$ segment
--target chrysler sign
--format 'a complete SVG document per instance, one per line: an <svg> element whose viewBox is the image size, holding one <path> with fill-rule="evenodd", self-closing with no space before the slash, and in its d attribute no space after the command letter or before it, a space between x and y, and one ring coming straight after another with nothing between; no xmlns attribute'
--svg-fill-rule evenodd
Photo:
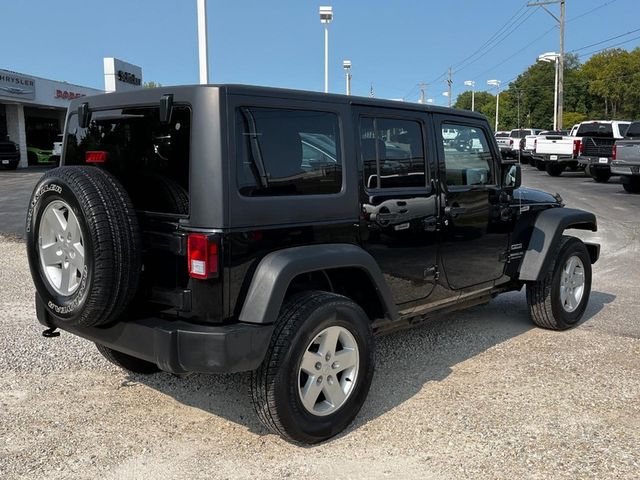
<svg viewBox="0 0 640 480"><path fill-rule="evenodd" d="M33 78L5 70L0 70L0 97L4 96L29 100L35 99L35 81Z"/></svg>

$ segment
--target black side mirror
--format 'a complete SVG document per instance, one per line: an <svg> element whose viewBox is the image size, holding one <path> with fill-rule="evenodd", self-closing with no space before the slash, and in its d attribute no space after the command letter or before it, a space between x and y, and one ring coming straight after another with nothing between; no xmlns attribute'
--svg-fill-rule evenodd
<svg viewBox="0 0 640 480"><path fill-rule="evenodd" d="M160 123L165 125L170 123L172 114L173 106L173 94L164 94L160 99L160 106L159 117Z"/></svg>
<svg viewBox="0 0 640 480"><path fill-rule="evenodd" d="M502 184L503 188L508 189L515 190L521 186L522 180L521 165L518 163L503 163L502 166Z"/></svg>
<svg viewBox="0 0 640 480"><path fill-rule="evenodd" d="M83 102L85 103L80 104L78 108L78 124L80 128L87 128L89 125L91 117L91 111L90 113L88 102Z"/></svg>

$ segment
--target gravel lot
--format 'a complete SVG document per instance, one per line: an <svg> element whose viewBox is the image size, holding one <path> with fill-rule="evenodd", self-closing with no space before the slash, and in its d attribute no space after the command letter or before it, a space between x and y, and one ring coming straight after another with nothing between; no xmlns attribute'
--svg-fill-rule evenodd
<svg viewBox="0 0 640 480"><path fill-rule="evenodd" d="M559 333L533 328L527 317L524 293L507 294L488 304L431 323L423 327L379 339L376 372L369 398L354 424L344 434L319 446L296 447L267 432L256 420L249 401L247 375L174 377L164 373L147 377L126 374L104 361L90 343L65 333L54 339L44 339L35 317L32 286L23 244L17 237L0 236L3 267L0 271L0 325L4 334L0 338L0 479L157 478L345 478L639 478L640 466L640 303L638 299L640 234L640 195L627 195L615 179L601 186L577 173L555 178L524 166L525 185L562 193L568 205L590 209L599 216L600 232L579 234L602 242L602 258L594 267L593 292L584 322L571 331ZM0 172L0 231L20 234L6 227L12 208L8 195L22 202L22 193L5 194L12 184L28 188L38 179Z"/></svg>

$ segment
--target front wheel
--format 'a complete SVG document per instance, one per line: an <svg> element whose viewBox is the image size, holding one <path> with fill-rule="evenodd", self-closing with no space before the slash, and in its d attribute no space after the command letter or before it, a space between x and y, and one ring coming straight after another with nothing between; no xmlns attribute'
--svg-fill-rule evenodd
<svg viewBox="0 0 640 480"><path fill-rule="evenodd" d="M586 247L582 241L577 238L569 236L563 236L555 252L552 265L541 280L527 284L526 296L530 315L534 323L539 327L557 330L567 329L577 324L582 317L588 303L591 288L592 274L590 257Z"/></svg>
<svg viewBox="0 0 640 480"><path fill-rule="evenodd" d="M260 420L268 429L290 440L305 443L316 443L327 439L343 431L355 417L366 399L374 372L374 342L370 322L363 310L348 298L328 292L312 291L294 295L283 306L268 350L262 365L252 374L251 385L253 405Z"/></svg>

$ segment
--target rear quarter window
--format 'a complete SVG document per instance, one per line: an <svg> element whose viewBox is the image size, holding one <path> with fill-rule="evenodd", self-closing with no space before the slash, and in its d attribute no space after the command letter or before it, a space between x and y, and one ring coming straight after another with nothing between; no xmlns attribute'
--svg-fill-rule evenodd
<svg viewBox="0 0 640 480"><path fill-rule="evenodd" d="M241 195L250 197L316 195L340 193L342 187L342 157L338 116L332 112L258 107L243 107L236 109L237 177L237 186Z"/></svg>

